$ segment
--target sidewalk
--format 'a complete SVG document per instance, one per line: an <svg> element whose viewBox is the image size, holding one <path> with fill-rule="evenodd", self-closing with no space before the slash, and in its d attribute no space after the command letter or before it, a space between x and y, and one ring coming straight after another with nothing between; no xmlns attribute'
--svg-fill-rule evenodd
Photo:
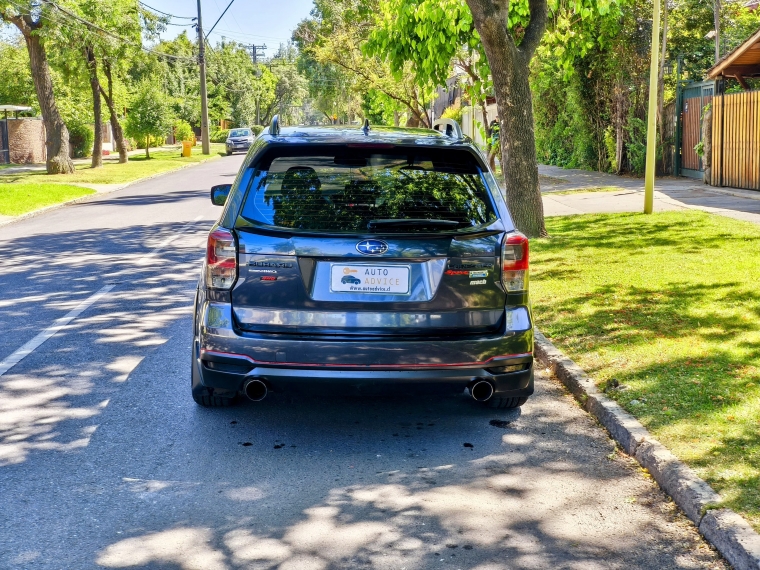
<svg viewBox="0 0 760 570"><path fill-rule="evenodd" d="M593 213L638 212L643 211L644 179L581 170L563 169L555 166L539 165L539 173L542 177L542 188L545 216L555 216ZM696 209L732 218L760 224L760 192L729 188L712 188L692 179L667 177L655 180L654 211ZM582 192L583 189L593 189L612 186L618 191L602 192ZM569 191L574 192L570 194L556 194Z"/></svg>

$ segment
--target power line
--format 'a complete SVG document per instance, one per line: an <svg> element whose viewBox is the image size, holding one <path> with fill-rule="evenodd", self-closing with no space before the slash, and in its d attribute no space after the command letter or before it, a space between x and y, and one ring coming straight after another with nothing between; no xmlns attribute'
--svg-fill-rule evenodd
<svg viewBox="0 0 760 570"><path fill-rule="evenodd" d="M142 6L156 12L172 18L180 19L195 20L195 17L190 17L178 16L159 10L148 5L141 1L139 2Z"/></svg>
<svg viewBox="0 0 760 570"><path fill-rule="evenodd" d="M137 47L137 44L132 40L113 33L71 12L55 3L50 0L42 0L42 2L50 5L66 15L93 29L97 30L113 38L130 44ZM186 57L173 55L160 52L139 44L140 49L158 56L165 57L179 61L194 61L194 59Z"/></svg>
<svg viewBox="0 0 760 570"><path fill-rule="evenodd" d="M206 39L207 41L208 36L214 29L219 22L224 16L233 3L234 1L235 0L230 0L229 4L227 6L217 20L213 25L209 31L205 34L204 39Z"/></svg>
<svg viewBox="0 0 760 570"><path fill-rule="evenodd" d="M218 32L213 32L216 34L221 35L221 31L227 33L231 35L245 36L247 37L267 39L280 40L289 40L289 38L269 36L264 35L254 34L239 32L227 29L220 28Z"/></svg>

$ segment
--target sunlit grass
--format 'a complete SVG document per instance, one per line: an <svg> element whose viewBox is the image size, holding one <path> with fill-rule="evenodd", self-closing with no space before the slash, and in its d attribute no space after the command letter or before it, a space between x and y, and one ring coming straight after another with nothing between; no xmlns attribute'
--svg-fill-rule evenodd
<svg viewBox="0 0 760 570"><path fill-rule="evenodd" d="M122 164L113 161L105 162L101 168L92 169L89 164L83 164L77 165L76 173L64 175L47 175L44 171L40 171L3 175L0 170L0 182L37 182L107 184L116 184L129 182L149 176L176 169L186 164L201 162L218 157L224 153L224 144L211 143L211 155L201 155L201 146L193 147L192 157L181 157L181 149L152 151L150 160L146 159L144 154L131 156L128 163Z"/></svg>
<svg viewBox="0 0 760 570"><path fill-rule="evenodd" d="M738 510L760 531L760 253L760 226L694 211L641 214L592 215L550 218L546 221L551 238L533 241L531 290L537 324L547 336L594 377L606 392L642 421L667 447L689 464L725 498L727 506Z"/></svg>
<svg viewBox="0 0 760 570"><path fill-rule="evenodd" d="M0 215L7 216L16 216L48 206L95 193L92 189L63 184L35 183L24 183L8 184L0 183Z"/></svg>

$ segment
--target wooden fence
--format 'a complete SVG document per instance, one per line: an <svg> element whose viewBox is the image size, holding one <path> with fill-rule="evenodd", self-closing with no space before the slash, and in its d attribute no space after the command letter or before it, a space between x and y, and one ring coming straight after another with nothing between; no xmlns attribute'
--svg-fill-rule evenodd
<svg viewBox="0 0 760 570"><path fill-rule="evenodd" d="M722 95L713 99L711 181L712 186L724 186L760 190L760 91L747 91L740 93Z"/></svg>

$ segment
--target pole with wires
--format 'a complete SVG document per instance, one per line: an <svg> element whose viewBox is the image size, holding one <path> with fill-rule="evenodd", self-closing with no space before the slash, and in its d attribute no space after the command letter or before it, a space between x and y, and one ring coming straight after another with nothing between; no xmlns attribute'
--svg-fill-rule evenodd
<svg viewBox="0 0 760 570"><path fill-rule="evenodd" d="M202 26L201 5L201 0L197 0L197 8L198 12L197 21L197 25L199 48L200 84L201 106L201 126L202 154L206 155L210 155L209 123L207 93L206 78L205 43Z"/></svg>

